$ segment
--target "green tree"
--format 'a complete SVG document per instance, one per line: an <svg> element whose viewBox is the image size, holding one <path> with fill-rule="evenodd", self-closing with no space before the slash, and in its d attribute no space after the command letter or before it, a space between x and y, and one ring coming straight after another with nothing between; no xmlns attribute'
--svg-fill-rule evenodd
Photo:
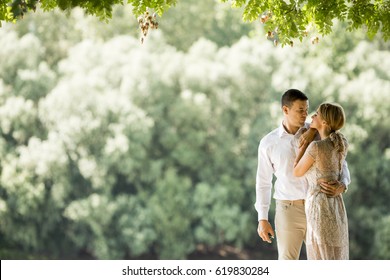
<svg viewBox="0 0 390 280"><path fill-rule="evenodd" d="M375 232L375 251L379 253L378 254L379 258L387 260L390 258L390 242L389 238L390 234L389 221L390 220L388 214L387 216L383 216L376 226L377 226L377 230Z"/></svg>
<svg viewBox="0 0 390 280"><path fill-rule="evenodd" d="M174 9L169 9L159 21L159 28L163 31L166 42L184 51L188 50L191 45L200 38L205 38L216 43L219 47L227 45L229 46L239 40L242 36L247 35L254 29L254 24L244 23L241 18L242 9L230 9L229 5L218 3L220 1L200 0L186 0L178 3Z"/></svg>
<svg viewBox="0 0 390 280"><path fill-rule="evenodd" d="M293 39L301 40L310 33L325 35L331 33L334 19L348 23L346 29L350 31L363 28L367 30L367 34L371 37L380 32L384 40L388 40L390 36L390 4L389 0L361 1L349 1L343 0L323 1L319 0L315 1L282 0L278 1L272 0L263 1L257 0L235 0L230 3L234 7L244 7L243 19L247 21L259 20L265 24L266 30L272 33L271 37L276 41L280 41L283 45L291 43ZM135 16L143 14L150 9L162 16L168 9L177 4L177 0L141 1L137 0L110 0L102 1L90 0L86 1L76 0L69 1L57 0L32 0L28 1L22 0L15 0L11 1L4 0L0 1L0 21L10 21L21 17L30 10L35 10L39 1L42 8L47 11L57 8L68 10L75 7L81 7L88 13L96 16L105 21L112 17L113 6L119 4L128 4L132 6L132 11ZM221 2L231 2L227 0L221 0Z"/></svg>
<svg viewBox="0 0 390 280"><path fill-rule="evenodd" d="M266 57L265 51L254 60L252 55L241 56L242 49L254 50L254 44L247 39L230 52L202 39L186 55L162 43L164 39L156 32L143 47L132 37L118 37L106 42L87 39L68 50L68 57L62 60L54 75L55 85L48 88L33 100L24 97L14 121L18 123L25 119L27 123L19 128L23 132L32 130L22 141L11 142L4 134L1 177L3 238L26 252L47 254L55 259L85 251L94 258L108 259L134 257L151 253L161 258L184 258L196 250L198 243L212 248L228 243L243 247L250 236L245 228L250 227L250 214L244 212L253 207L244 202L251 193L241 182L252 169L254 161L248 161L243 154L248 153L246 136L250 133L250 116L259 115L254 101L249 109L241 113L240 107L253 97L249 94L237 95L233 92L254 90L258 77L249 70ZM15 108L15 91L17 79L8 79L9 71L3 71L2 82L7 81L8 90L4 94L0 112L11 112L10 107ZM12 116L4 113L2 130L7 133L6 126ZM239 72L246 83L229 82ZM44 133L37 133L30 122L35 121L39 123ZM39 62L40 52L30 52L30 60ZM22 53L16 52L16 63L10 63L8 67L12 70ZM200 200L204 195L212 197L210 202ZM203 211L211 211L212 215L204 218ZM262 76L267 82L269 73L265 71ZM233 60L224 60L225 55L237 58ZM193 70L198 69L208 67L204 73ZM235 228L237 218L240 226ZM20 87L21 92L30 93ZM215 89L214 81L219 81Z"/></svg>

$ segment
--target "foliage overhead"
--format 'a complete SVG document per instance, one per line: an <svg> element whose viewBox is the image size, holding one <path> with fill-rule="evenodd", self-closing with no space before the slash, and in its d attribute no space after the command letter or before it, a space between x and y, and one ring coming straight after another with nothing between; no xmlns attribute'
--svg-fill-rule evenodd
<svg viewBox="0 0 390 280"><path fill-rule="evenodd" d="M233 8L244 8L242 17L244 21L253 22L258 20L266 26L267 38L273 40L275 44L293 44L293 38L302 41L304 37L312 36L312 43L318 42L318 35L327 35L332 32L334 21L347 22L346 30L364 29L369 37L374 37L378 32L386 42L390 37L390 0L272 0L219 0L219 2L229 2ZM35 11L38 3L45 12L57 8L64 10L69 10L75 7L82 7L87 14L95 15L102 20L109 20L112 16L112 9L114 5L131 5L133 14L138 17L151 10L161 16L170 8L177 4L177 0L102 0L15 0L11 1L0 0L0 21L15 21L31 10Z"/></svg>
<svg viewBox="0 0 390 280"><path fill-rule="evenodd" d="M141 46L136 38L128 35L130 6L115 6L110 24L105 24L94 17L86 17L76 8L67 15L59 11L31 13L16 25L4 24L0 32L0 259L44 258L49 259L124 259L149 258L172 259L199 258L199 252L212 252L220 258L228 259L226 247L233 248L240 258L277 259L276 245L260 242L256 231L257 215L253 206L258 140L280 123L279 94L287 88L299 88L309 94L311 112L323 101L338 102L344 106L348 121L343 131L349 142L348 161L352 178L345 200L349 220L351 259L390 259L390 205L388 201L390 186L389 112L390 108L390 43L379 40L368 41L361 30L344 34L346 23L336 23L332 33L314 48L303 44L294 48L274 48L271 43L248 37L249 32L237 24L237 15L227 4L223 9L215 8L218 3L208 0L185 0L163 15L170 23L164 24ZM191 36L182 37L194 20L215 29L206 34L206 27L199 24L192 25ZM225 26L229 36L215 36ZM213 16L218 19L207 23L202 20ZM270 216L272 224L275 210L272 206ZM200 34L207 37L194 41Z"/></svg>

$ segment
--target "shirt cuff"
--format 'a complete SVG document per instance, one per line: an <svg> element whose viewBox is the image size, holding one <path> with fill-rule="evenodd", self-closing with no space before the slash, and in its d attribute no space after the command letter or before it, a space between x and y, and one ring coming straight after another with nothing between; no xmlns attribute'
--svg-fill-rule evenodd
<svg viewBox="0 0 390 280"><path fill-rule="evenodd" d="M258 214L258 221L263 220L267 220L268 222L268 214L267 212L259 211Z"/></svg>

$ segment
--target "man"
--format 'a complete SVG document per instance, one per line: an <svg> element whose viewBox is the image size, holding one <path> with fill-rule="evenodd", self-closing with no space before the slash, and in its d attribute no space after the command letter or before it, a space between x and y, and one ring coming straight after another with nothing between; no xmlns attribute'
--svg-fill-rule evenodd
<svg viewBox="0 0 390 280"><path fill-rule="evenodd" d="M308 114L309 102L307 96L297 89L289 89L282 95L281 104L284 117L281 125L261 139L258 150L258 164L256 180L256 200L255 207L258 213L258 233L263 241L270 243L275 234L274 230L268 220L268 214L270 206L273 174L276 178L273 197L276 201L275 222L275 228L277 240L278 256L280 260L299 259L301 249L306 233L306 219L304 203L308 186L304 177L294 177L293 172L294 163L296 159L301 135L308 130L307 135L311 141L317 132L309 128L309 124L305 122ZM350 176L346 163L343 167L341 182L335 181L321 184L323 192L330 196L336 196L346 191L347 187L350 182Z"/></svg>

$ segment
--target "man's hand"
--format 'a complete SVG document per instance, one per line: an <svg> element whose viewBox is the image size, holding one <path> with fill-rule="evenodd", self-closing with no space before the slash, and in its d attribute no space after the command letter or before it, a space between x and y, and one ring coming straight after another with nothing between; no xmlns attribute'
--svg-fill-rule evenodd
<svg viewBox="0 0 390 280"><path fill-rule="evenodd" d="M345 191L346 190L346 186L342 183L338 181L331 181L327 182L322 182L320 183L321 187L321 192L326 194L329 197L335 197L339 195Z"/></svg>
<svg viewBox="0 0 390 280"><path fill-rule="evenodd" d="M258 224L257 232L262 240L269 243L273 243L272 242L270 238L274 238L275 234L273 229L269 222L266 220L260 220Z"/></svg>

